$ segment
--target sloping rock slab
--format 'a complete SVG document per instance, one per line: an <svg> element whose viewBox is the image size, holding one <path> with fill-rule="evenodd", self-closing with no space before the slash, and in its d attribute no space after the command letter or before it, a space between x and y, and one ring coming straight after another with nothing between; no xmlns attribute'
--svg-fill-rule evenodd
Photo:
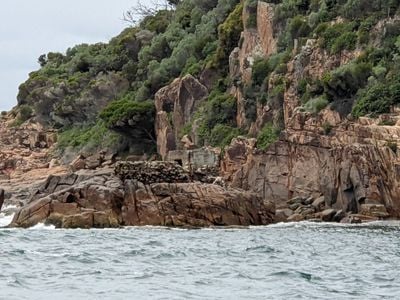
<svg viewBox="0 0 400 300"><path fill-rule="evenodd" d="M96 173L92 176L80 176L81 180L76 180L76 184L68 185L64 184L67 178L62 177L58 178L52 177L53 187L42 190L42 198L34 199L16 213L10 227L30 227L40 223L52 224L59 228L97 228L146 225L202 227L204 226L261 225L272 223L276 208L268 202L262 200L257 194L241 190L196 182L158 182L157 172L149 168L144 172L138 171L134 173L121 172L121 163L116 169L117 176L111 173ZM187 179L180 174L177 178L183 181ZM129 178L142 178L143 182ZM160 177L168 179L163 172ZM151 171L152 176L146 176Z"/></svg>

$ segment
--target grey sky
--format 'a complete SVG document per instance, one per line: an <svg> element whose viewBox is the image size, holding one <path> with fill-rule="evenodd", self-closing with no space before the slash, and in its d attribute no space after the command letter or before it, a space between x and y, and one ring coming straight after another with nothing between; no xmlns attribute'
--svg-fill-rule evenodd
<svg viewBox="0 0 400 300"><path fill-rule="evenodd" d="M0 12L0 111L9 109L16 105L16 96L19 84L26 80L29 72L38 69L37 58L42 54L51 51L57 51L64 52L67 48L80 43L91 43L103 41L107 41L122 30L127 24L121 20L123 12L136 4L136 0L13 0L2 0Z"/></svg>

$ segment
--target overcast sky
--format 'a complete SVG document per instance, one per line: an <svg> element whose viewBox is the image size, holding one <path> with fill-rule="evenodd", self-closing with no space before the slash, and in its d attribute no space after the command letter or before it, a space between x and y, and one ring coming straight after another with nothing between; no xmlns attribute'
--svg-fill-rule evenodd
<svg viewBox="0 0 400 300"><path fill-rule="evenodd" d="M121 20L123 12L135 5L137 0L7 0L1 0L0 19L0 111L9 109L16 105L16 97L19 85L27 79L29 72L38 69L37 59L41 54L53 51L64 52L67 48L80 43L91 43L103 41L107 41L121 31L128 25ZM141 2L145 4L146 0Z"/></svg>

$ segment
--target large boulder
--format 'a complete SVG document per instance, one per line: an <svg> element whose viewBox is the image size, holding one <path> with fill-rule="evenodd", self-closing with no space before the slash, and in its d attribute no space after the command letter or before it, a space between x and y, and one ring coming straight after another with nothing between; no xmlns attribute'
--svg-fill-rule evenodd
<svg viewBox="0 0 400 300"><path fill-rule="evenodd" d="M124 205L122 208L123 225L152 225L175 226L211 226L215 225L219 226L236 225L263 225L271 223L273 219L274 210L268 202L264 202L260 197L252 193L234 189L226 188L217 185L198 183L178 183L174 184L162 183L147 185L129 180L125 184L126 191Z"/></svg>

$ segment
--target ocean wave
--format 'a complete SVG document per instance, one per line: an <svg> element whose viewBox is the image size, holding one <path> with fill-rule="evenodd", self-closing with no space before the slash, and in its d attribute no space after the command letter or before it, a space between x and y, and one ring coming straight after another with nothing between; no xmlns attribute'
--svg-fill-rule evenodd
<svg viewBox="0 0 400 300"><path fill-rule="evenodd" d="M10 213L7 213L17 208L16 206L11 205L3 208L2 212L0 212L0 227L4 227L9 225L12 221L15 214L14 212Z"/></svg>
<svg viewBox="0 0 400 300"><path fill-rule="evenodd" d="M29 230L54 230L57 228L53 225L46 225L43 223L39 223L34 226L29 228Z"/></svg>

